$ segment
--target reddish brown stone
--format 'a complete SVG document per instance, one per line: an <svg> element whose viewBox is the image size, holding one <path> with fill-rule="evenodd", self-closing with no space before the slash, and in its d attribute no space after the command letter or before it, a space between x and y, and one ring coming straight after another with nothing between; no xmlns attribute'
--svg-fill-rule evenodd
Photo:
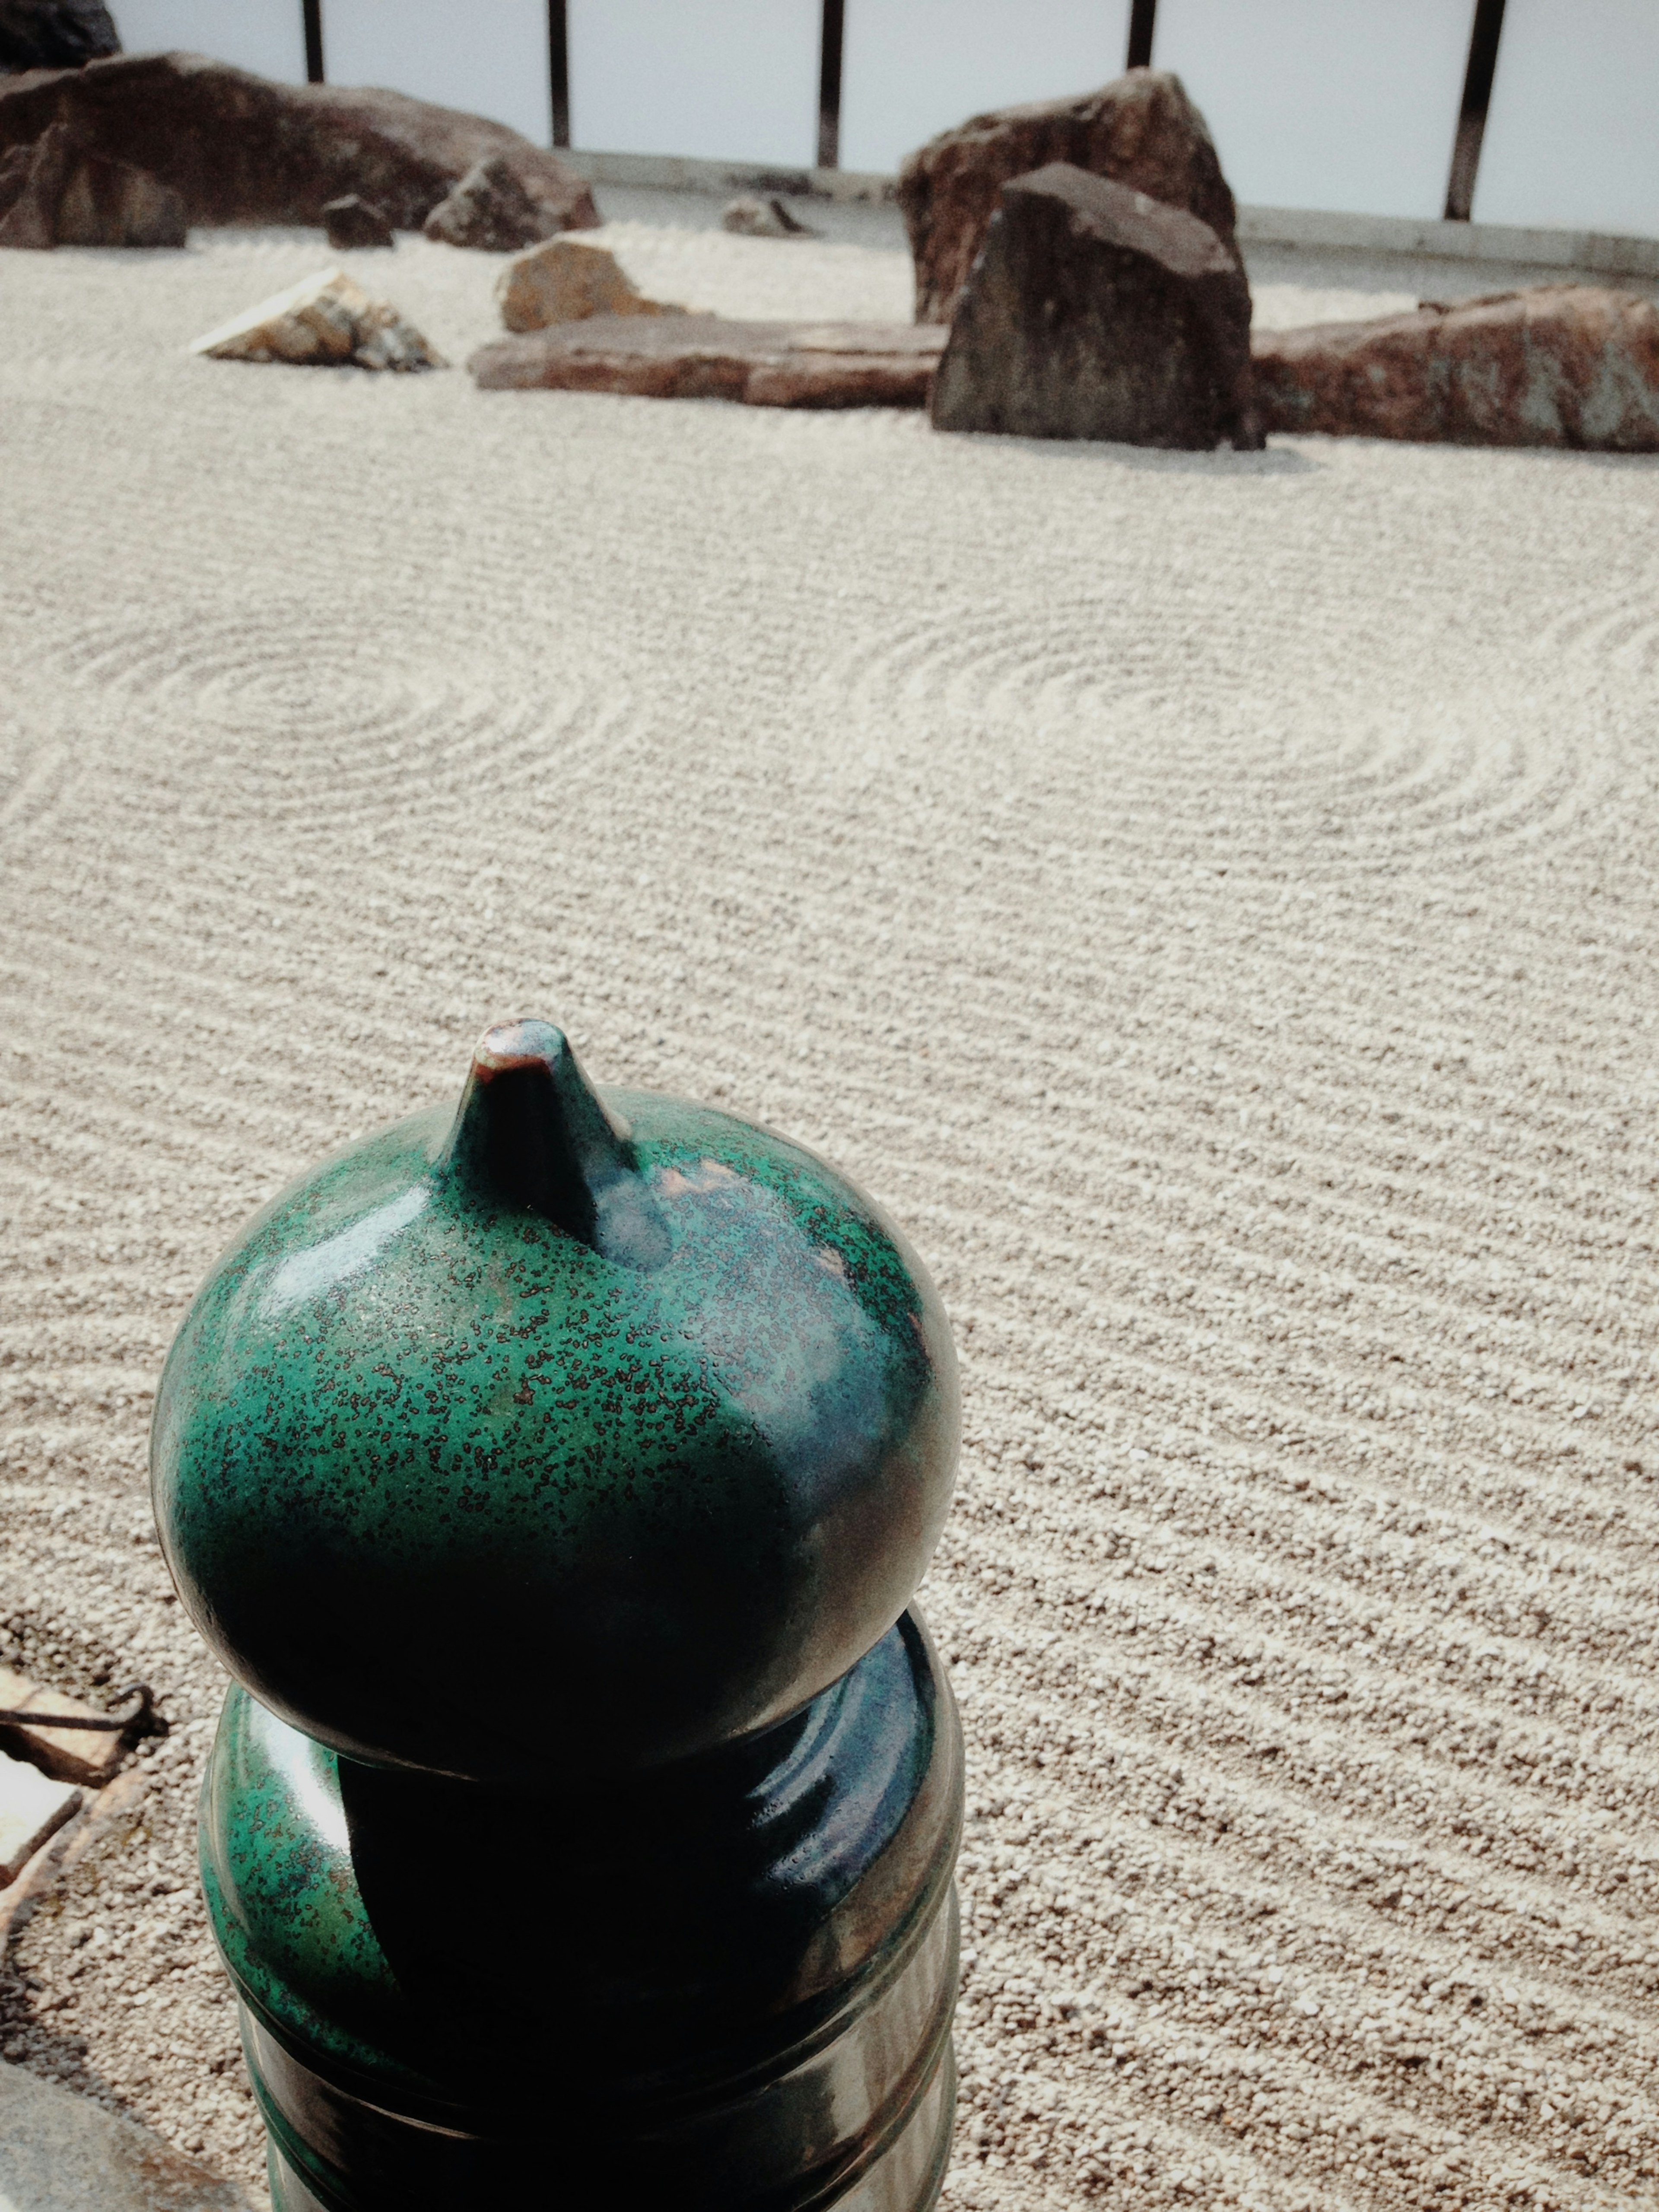
<svg viewBox="0 0 1659 2212"><path fill-rule="evenodd" d="M479 387L599 391L658 398L716 398L758 405L814 408L921 405L946 334L941 328L898 325L794 325L731 320L712 316L639 317L605 315L514 337L482 348L469 364Z"/></svg>
<svg viewBox="0 0 1659 2212"><path fill-rule="evenodd" d="M1126 184L1152 198L1188 210L1210 227L1237 262L1234 202L1203 118L1174 74L1139 68L1081 99L1030 104L982 114L937 137L904 161L897 187L915 263L915 318L919 323L949 321L996 207L1004 183L1058 161Z"/></svg>
<svg viewBox="0 0 1659 2212"><path fill-rule="evenodd" d="M502 125L383 90L276 83L198 55L174 53L113 57L75 70L34 71L0 82L0 160L62 122L87 151L146 170L180 195L190 224L322 224L326 204L350 192L374 202L398 229L416 229L477 162L500 157L554 229L592 228L599 221L589 190L563 163Z"/></svg>
<svg viewBox="0 0 1659 2212"><path fill-rule="evenodd" d="M80 149L65 125L52 125L33 145L15 148L0 161L0 247L47 249L58 245L125 247L183 247L188 229L180 197L144 170Z"/></svg>
<svg viewBox="0 0 1659 2212"><path fill-rule="evenodd" d="M1243 449L1261 445L1250 399L1250 291L1235 256L1200 218L1111 180L1060 162L1009 182L957 307L931 397L932 420L936 429L1104 440L1161 447L1210 450L1224 440Z"/></svg>
<svg viewBox="0 0 1659 2212"><path fill-rule="evenodd" d="M1253 349L1258 406L1267 429L1474 444L1650 453L1659 450L1659 310L1641 297L1595 286L1548 286L1443 306L1426 302L1414 312L1371 321L1330 324L1255 335Z"/></svg>

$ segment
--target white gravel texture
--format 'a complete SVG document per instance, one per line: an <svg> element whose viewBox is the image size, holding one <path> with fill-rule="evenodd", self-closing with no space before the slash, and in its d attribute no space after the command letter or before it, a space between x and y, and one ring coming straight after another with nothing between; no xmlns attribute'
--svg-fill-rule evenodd
<svg viewBox="0 0 1659 2212"><path fill-rule="evenodd" d="M196 1280L243 1215L328 1146L458 1088L474 1032L515 1011L563 1019L596 1075L714 1097L822 1147L892 1207L937 1273L959 1332L968 1413L959 1501L923 1600L953 1662L970 1744L961 2131L946 2203L997 2212L1064 2206L1577 2210L1659 2203L1659 1440L1655 1439L1655 949L1659 946L1659 465L1650 460L1286 440L1250 457L933 437L918 416L797 414L562 394L478 394L459 371L403 378L190 360L191 337L333 258L389 294L454 361L492 332L495 259L411 241L376 257L285 233L199 236L180 254L0 255L0 1656L82 1694L147 1674L172 1717L143 1820L22 1929L0 1984L4 2055L119 2105L250 2180L260 2145L193 1879L194 1792L223 1684L179 1613L149 1529L144 1432L157 1367ZM712 200L605 193L624 265L658 295L750 314L904 315L910 280L890 210L815 209L822 244L727 237ZM1256 256L1264 320L1376 312L1420 288L1381 264ZM1439 267L1425 289L1491 290L1508 272Z"/></svg>

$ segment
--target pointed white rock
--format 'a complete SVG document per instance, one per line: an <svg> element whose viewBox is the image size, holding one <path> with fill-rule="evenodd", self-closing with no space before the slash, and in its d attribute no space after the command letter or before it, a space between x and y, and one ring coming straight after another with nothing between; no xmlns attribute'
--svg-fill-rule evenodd
<svg viewBox="0 0 1659 2212"><path fill-rule="evenodd" d="M353 365L373 369L415 370L447 365L424 337L388 303L375 299L343 270L333 268L321 272L262 302L194 341L190 352L220 359L285 362L299 365Z"/></svg>

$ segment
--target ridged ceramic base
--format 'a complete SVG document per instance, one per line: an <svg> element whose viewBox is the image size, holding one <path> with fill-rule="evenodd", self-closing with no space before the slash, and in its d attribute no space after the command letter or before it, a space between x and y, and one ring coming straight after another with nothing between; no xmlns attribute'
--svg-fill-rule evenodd
<svg viewBox="0 0 1659 2212"><path fill-rule="evenodd" d="M948 2044L934 2076L902 2130L881 2156L841 2194L820 2200L814 2212L931 2212L943 2185L951 2148L957 2088L953 2053ZM272 2141L267 2154L272 2212L347 2212L343 2205L319 2197ZM550 2153L549 2193L557 2185L554 2153ZM471 2212L471 2208L457 2206L456 2212Z"/></svg>

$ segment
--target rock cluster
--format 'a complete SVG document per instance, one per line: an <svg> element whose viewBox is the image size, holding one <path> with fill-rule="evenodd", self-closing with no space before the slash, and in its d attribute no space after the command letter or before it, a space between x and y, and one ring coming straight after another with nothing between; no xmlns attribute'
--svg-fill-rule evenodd
<svg viewBox="0 0 1659 2212"><path fill-rule="evenodd" d="M730 201L722 212L721 225L727 232L741 235L788 239L811 238L819 235L817 230L796 219L781 198L743 196Z"/></svg>
<svg viewBox="0 0 1659 2212"><path fill-rule="evenodd" d="M1489 296L1449 306L1425 301L1415 312L1376 319L1261 333L1254 343L1255 388L1264 424L1272 430L1513 447L1556 447L1637 453L1659 452L1659 310L1640 297L1600 287L1559 285Z"/></svg>
<svg viewBox="0 0 1659 2212"><path fill-rule="evenodd" d="M96 58L119 53L122 46L114 23L101 0L0 0L0 71L78 67Z"/></svg>
<svg viewBox="0 0 1659 2212"><path fill-rule="evenodd" d="M88 152L149 172L180 197L189 224L322 224L328 203L355 194L379 207L395 229L417 229L479 163L499 161L538 213L537 238L599 222L590 191L556 156L500 124L382 89L277 83L198 55L170 52L96 58L83 67L0 79L0 159L62 123Z"/></svg>
<svg viewBox="0 0 1659 2212"><path fill-rule="evenodd" d="M195 341L190 351L217 359L410 371L446 366L442 358L422 335L386 302L377 301L341 270L324 271L262 302Z"/></svg>
<svg viewBox="0 0 1659 2212"><path fill-rule="evenodd" d="M599 316L678 316L686 313L683 307L652 300L641 294L607 249L568 236L555 238L509 264L496 283L496 297L506 328L521 333Z"/></svg>
<svg viewBox="0 0 1659 2212"><path fill-rule="evenodd" d="M46 249L64 245L126 247L182 247L188 235L185 210L180 196L144 169L103 155L81 143L69 126L58 123L32 143L17 146L0 156L0 247Z"/></svg>
<svg viewBox="0 0 1659 2212"><path fill-rule="evenodd" d="M903 163L897 188L915 264L915 320L923 323L949 321L1007 182L1056 162L1129 185L1151 198L1188 211L1211 228L1236 262L1235 204L1206 125L1176 76L1139 68L1084 98L1024 105L981 115L937 136Z"/></svg>
<svg viewBox="0 0 1659 2212"><path fill-rule="evenodd" d="M656 398L722 398L755 405L819 408L922 405L945 332L902 325L787 325L690 315L658 319L605 315L496 343L480 349L469 364L478 386L491 390L536 388L606 392Z"/></svg>
<svg viewBox="0 0 1659 2212"><path fill-rule="evenodd" d="M935 428L1115 441L1148 446L1208 450L1224 439L1243 448L1261 445L1250 397L1249 290L1236 255L1197 216L1066 163L1054 163L1007 184L957 307L931 397Z"/></svg>

